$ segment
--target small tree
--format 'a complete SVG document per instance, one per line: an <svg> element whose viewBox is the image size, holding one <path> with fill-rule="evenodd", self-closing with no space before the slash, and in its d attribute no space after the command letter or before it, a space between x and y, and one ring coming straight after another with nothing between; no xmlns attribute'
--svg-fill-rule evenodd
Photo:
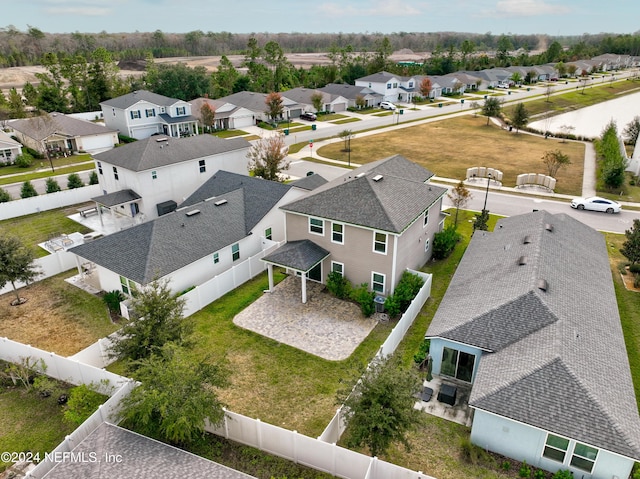
<svg viewBox="0 0 640 479"><path fill-rule="evenodd" d="M481 212L475 215L473 229L478 230L488 231L489 210L483 209Z"/></svg>
<svg viewBox="0 0 640 479"><path fill-rule="evenodd" d="M176 296L171 291L167 281L157 280L138 291L132 302L132 308L136 316L124 325L119 336L112 346L111 355L119 359L132 361L129 365L135 365L137 360L147 358L156 353L168 342L173 342L177 344L185 343L192 330L192 323L188 320L183 318L184 299Z"/></svg>
<svg viewBox="0 0 640 479"><path fill-rule="evenodd" d="M92 185L99 184L99 180L97 172L94 170L92 171L91 172L89 178L89 184Z"/></svg>
<svg viewBox="0 0 640 479"><path fill-rule="evenodd" d="M393 442L400 441L407 449L411 448L406 435L421 422L421 412L414 408L415 396L421 390L421 381L415 369L404 369L400 358L396 356L388 356L375 358L347 398L348 391L342 391L337 398L345 405L345 418L348 425L347 434L347 444L351 447L367 446L372 456L378 456L386 451Z"/></svg>
<svg viewBox="0 0 640 479"><path fill-rule="evenodd" d="M67 176L67 188L70 189L74 189L83 187L84 185L83 181L77 173L73 173Z"/></svg>
<svg viewBox="0 0 640 479"><path fill-rule="evenodd" d="M322 111L323 109L323 96L321 92L314 92L311 96L311 100L312 104L316 111L317 112Z"/></svg>
<svg viewBox="0 0 640 479"><path fill-rule="evenodd" d="M350 141L353 136L353 132L349 129L345 129L338 134L339 137L343 139L344 143L344 147L342 151L346 152L350 151Z"/></svg>
<svg viewBox="0 0 640 479"><path fill-rule="evenodd" d="M355 103L358 109L362 109L366 107L366 101L364 96L362 95L357 95L355 101Z"/></svg>
<svg viewBox="0 0 640 479"><path fill-rule="evenodd" d="M8 202L12 200L11 195L5 190L1 188L0 189L0 203Z"/></svg>
<svg viewBox="0 0 640 479"><path fill-rule="evenodd" d="M628 144L634 145L637 143L638 137L640 133L640 116L635 116L632 121L627 124L623 132L625 139Z"/></svg>
<svg viewBox="0 0 640 479"><path fill-rule="evenodd" d="M222 388L227 386L229 373L224 363L213 364L208 359L197 361L188 352L174 344L166 344L160 352L137 362L136 378L142 383L121 401L121 414L125 421L136 425L136 429L144 435L159 436L174 444L185 445L192 443L203 436L206 418L214 425L220 424L224 417L223 405L217 396L214 388Z"/></svg>
<svg viewBox="0 0 640 479"><path fill-rule="evenodd" d="M206 131L211 131L215 124L215 109L211 107L208 102L204 102L200 109L200 113L203 126L204 126Z"/></svg>
<svg viewBox="0 0 640 479"><path fill-rule="evenodd" d="M0 289L4 287L7 283L11 283L13 289L16 294L16 299L11 303L17 305L25 302L24 298L20 298L15 283L18 282L27 283L35 279L39 274L38 269L34 262L35 257L33 251L22 243L19 238L12 236L0 236Z"/></svg>
<svg viewBox="0 0 640 479"><path fill-rule="evenodd" d="M61 189L58 183L53 177L49 177L46 181L46 193L53 193L61 191Z"/></svg>
<svg viewBox="0 0 640 479"><path fill-rule="evenodd" d="M64 414L64 418L69 422L76 425L80 425L94 413L105 400L105 396L97 391L98 387L92 383L88 385L84 384L75 387L70 390L69 397Z"/></svg>
<svg viewBox="0 0 640 479"><path fill-rule="evenodd" d="M529 118L529 114L524 104L519 102L515 107L513 117L511 121L513 126L516 127L516 133L518 133L520 128L522 128L526 126L528 122Z"/></svg>
<svg viewBox="0 0 640 479"><path fill-rule="evenodd" d="M625 231L626 242L624 242L620 251L632 264L640 263L640 219L634 219L632 227Z"/></svg>
<svg viewBox="0 0 640 479"><path fill-rule="evenodd" d="M487 117L487 125L489 125L489 121L491 117L496 117L500 115L502 106L502 103L500 99L496 97L488 97L485 101L482 110L482 115Z"/></svg>
<svg viewBox="0 0 640 479"><path fill-rule="evenodd" d="M285 181L286 177L280 173L289 168L289 161L286 160L288 149L284 141L284 137L281 133L269 137L263 138L255 143L249 151L247 155L249 159L248 169L250 173L257 177L261 177L268 180L281 182Z"/></svg>
<svg viewBox="0 0 640 479"><path fill-rule="evenodd" d="M421 82L419 89L421 96L428 99L430 98L430 94L432 90L433 89L431 80L427 77L425 77Z"/></svg>
<svg viewBox="0 0 640 479"><path fill-rule="evenodd" d="M550 98L554 91L554 89L552 85L550 84L546 86L545 92L546 102L550 102Z"/></svg>
<svg viewBox="0 0 640 479"><path fill-rule="evenodd" d="M559 169L563 168L571 164L571 162L567 154L565 154L559 150L552 151L546 151L543 156L542 159L547 169L548 176L555 177Z"/></svg>
<svg viewBox="0 0 640 479"><path fill-rule="evenodd" d="M570 135L575 128L574 126L566 124L564 124L559 127L560 129L563 133L564 138L562 140L563 143L566 142L566 138Z"/></svg>
<svg viewBox="0 0 640 479"><path fill-rule="evenodd" d="M472 195L465 185L463 181L461 181L446 195L452 203L456 210L454 222L454 227L457 227L459 209L465 207L471 199Z"/></svg>
<svg viewBox="0 0 640 479"><path fill-rule="evenodd" d="M28 180L23 183L23 184L21 188L21 198L26 198L38 196L38 194L35 188L29 180Z"/></svg>
<svg viewBox="0 0 640 479"><path fill-rule="evenodd" d="M283 101L282 97L279 93L275 92L271 92L266 96L265 103L266 104L269 117L274 121L278 118L282 116L284 109Z"/></svg>

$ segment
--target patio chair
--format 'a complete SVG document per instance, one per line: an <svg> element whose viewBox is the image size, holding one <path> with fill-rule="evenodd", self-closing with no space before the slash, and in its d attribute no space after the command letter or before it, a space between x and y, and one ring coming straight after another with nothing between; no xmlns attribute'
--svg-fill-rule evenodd
<svg viewBox="0 0 640 479"><path fill-rule="evenodd" d="M421 392L421 397L422 401L427 402L429 402L433 394L433 389L428 387L424 387L422 393Z"/></svg>

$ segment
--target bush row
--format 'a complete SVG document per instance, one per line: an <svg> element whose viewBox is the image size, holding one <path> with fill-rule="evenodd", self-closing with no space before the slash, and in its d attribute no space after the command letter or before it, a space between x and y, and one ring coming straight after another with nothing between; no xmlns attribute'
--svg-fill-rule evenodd
<svg viewBox="0 0 640 479"><path fill-rule="evenodd" d="M39 196L31 181L27 180L22 185L20 196L21 199L32 197ZM83 187L85 184L77 173L73 173L67 176L67 189L73 189ZM50 177L46 179L46 193L53 193L61 191L61 187L55 178ZM0 188L0 203L8 202L13 200L10 194L4 189ZM89 185L98 184L98 177L96 171L91 171Z"/></svg>

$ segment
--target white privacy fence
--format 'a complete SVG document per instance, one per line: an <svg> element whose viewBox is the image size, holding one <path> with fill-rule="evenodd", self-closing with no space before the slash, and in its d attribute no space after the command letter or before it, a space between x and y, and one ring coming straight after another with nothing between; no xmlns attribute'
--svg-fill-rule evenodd
<svg viewBox="0 0 640 479"><path fill-rule="evenodd" d="M75 255L62 250L43 257L37 258L34 262L40 274L36 280L42 280L58 274L76 267ZM0 294L4 294L13 291L13 286L9 283L0 289ZM25 284L21 282L16 282L16 288L23 287Z"/></svg>
<svg viewBox="0 0 640 479"><path fill-rule="evenodd" d="M100 196L102 192L99 184L94 185L89 185L79 188L63 190L58 192L52 193L11 201L4 203L0 203L0 220L9 219L32 214L85 202L94 197Z"/></svg>
<svg viewBox="0 0 640 479"><path fill-rule="evenodd" d="M271 242L272 244L255 255L250 257L221 274L198 286L183 295L186 301L184 312L185 317L189 316L202 309L211 303L262 272L266 269L266 265L261 259L279 247L281 243L275 242Z"/></svg>

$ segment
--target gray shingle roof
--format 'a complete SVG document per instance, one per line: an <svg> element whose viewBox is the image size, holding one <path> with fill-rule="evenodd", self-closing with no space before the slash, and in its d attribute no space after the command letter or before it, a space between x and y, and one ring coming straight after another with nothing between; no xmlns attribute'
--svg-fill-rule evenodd
<svg viewBox="0 0 640 479"><path fill-rule="evenodd" d="M268 112L268 108L265 102L268 94L255 92L242 91L217 99L221 101L245 108L255 112ZM298 105L294 101L290 100L284 95L282 94L283 106L290 108Z"/></svg>
<svg viewBox="0 0 640 479"><path fill-rule="evenodd" d="M325 258L330 255L330 252L320 246L309 240L299 240L287 242L272 253L262 258L263 261L285 267L304 272L308 272Z"/></svg>
<svg viewBox="0 0 640 479"><path fill-rule="evenodd" d="M636 459L640 459L640 422L604 239L601 234L567 215L540 211L500 220L493 233L477 231L472 239L427 332L427 336L445 338L493 351L482 355L470 399L472 406ZM546 292L538 288L539 278L548 281ZM545 225L554 225L551 232Z"/></svg>
<svg viewBox="0 0 640 479"><path fill-rule="evenodd" d="M288 184L292 186L311 191L327 183L327 180L319 174L314 173L314 174L300 178Z"/></svg>
<svg viewBox="0 0 640 479"><path fill-rule="evenodd" d="M158 115L162 122L169 124L174 124L198 121L195 117L191 115L185 115L174 117L164 113Z"/></svg>
<svg viewBox="0 0 640 479"><path fill-rule="evenodd" d="M179 163L205 157L251 147L250 143L243 138L221 139L208 134L182 138L169 138L162 136L153 136L146 139L133 142L117 148L94 155L96 161L101 161L136 172Z"/></svg>
<svg viewBox="0 0 640 479"><path fill-rule="evenodd" d="M117 479L143 479L148 478L181 479L185 478L198 479L249 479L253 477L177 448L108 423L102 423L72 450L77 454L84 453L85 461L59 461L45 477L49 479L65 479L69 478L84 479L104 478ZM121 461L105 461L105 454L120 455ZM91 461L91 454L95 454L97 461Z"/></svg>
<svg viewBox="0 0 640 479"><path fill-rule="evenodd" d="M127 203L141 199L141 196L137 194L137 193L130 189L125 189L127 190L122 190L92 198L90 199L103 205L109 207L116 206L122 204Z"/></svg>
<svg viewBox="0 0 640 479"><path fill-rule="evenodd" d="M351 100L356 100L359 95L363 96L368 95L381 97L381 95L372 90L367 87L357 86L346 84L328 84L318 90L334 95L338 95Z"/></svg>
<svg viewBox="0 0 640 479"><path fill-rule="evenodd" d="M180 100L143 90L139 90L131 93L102 102L101 105L107 105L107 106L121 109L125 109L135 104L140 101L146 101L156 105L168 107L180 101Z"/></svg>
<svg viewBox="0 0 640 479"><path fill-rule="evenodd" d="M243 189L238 189L222 195L219 199L227 199L227 204L216 206L214 201L201 202L193 207L172 212L156 219L76 247L70 251L87 260L91 261L127 278L144 285L159 277L163 277L188 265L197 260L231 245L246 237L249 232L245 226L248 222L246 216L251 215L255 219L254 213L248 209ZM200 213L188 217L186 213L198 209Z"/></svg>
<svg viewBox="0 0 640 479"><path fill-rule="evenodd" d="M310 194L282 207L286 211L333 220L395 233L400 233L441 197L445 194L447 189L425 183L434 174L399 155L397 155L358 168L316 189Z"/></svg>
<svg viewBox="0 0 640 479"><path fill-rule="evenodd" d="M360 78L358 78L357 81L361 81L377 83L381 83L386 82L390 79L395 78L401 81L404 81L412 77L406 77L398 75L384 71L382 71Z"/></svg>
<svg viewBox="0 0 640 479"><path fill-rule="evenodd" d="M76 118L59 113L52 113L25 119L13 120L8 124L16 130L38 141L45 139L54 134L58 134L69 137L97 135L111 133L115 131L102 125L96 124L89 121Z"/></svg>

